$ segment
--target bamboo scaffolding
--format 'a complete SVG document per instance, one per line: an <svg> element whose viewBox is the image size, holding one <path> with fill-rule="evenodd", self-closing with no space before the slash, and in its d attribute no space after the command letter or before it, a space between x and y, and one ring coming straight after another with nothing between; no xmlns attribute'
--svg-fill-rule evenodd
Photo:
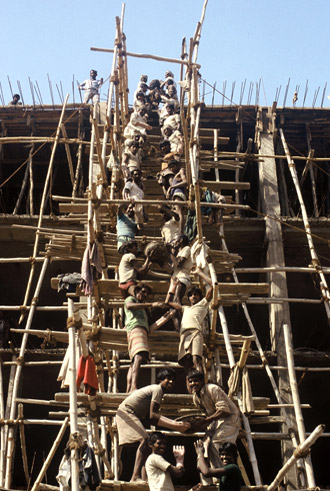
<svg viewBox="0 0 330 491"><path fill-rule="evenodd" d="M126 52L125 55L128 56L139 58L152 59L158 61L162 61L170 63L174 63L184 65L188 65L189 67L189 62L185 60L172 58L164 57L159 56L150 54L142 54L130 52ZM109 53L113 53L116 51L113 49L103 48L91 47L90 50L93 51L104 52ZM196 64L196 68L200 68L200 65Z"/></svg>
<svg viewBox="0 0 330 491"><path fill-rule="evenodd" d="M247 205L231 204L211 203L205 202L200 202L200 206L208 206L214 208L233 210L237 208L244 210L251 210L250 206ZM168 205L173 202L170 200L147 200L135 200L135 204L141 204L150 205L154 204L154 206L163 205ZM127 202L122 199L102 199L101 202L106 204L115 205L125 204ZM55 201L61 201L65 202L72 201L72 198L64 196L52 195L52 199ZM185 201L175 201L175 205L184 207L189 205L189 202ZM74 203L88 203L88 198L76 198Z"/></svg>
<svg viewBox="0 0 330 491"><path fill-rule="evenodd" d="M23 198L25 190L28 180L29 173L30 169L29 166L26 166L24 177L22 183L21 189L18 197L12 214L14 215L17 214Z"/></svg>
<svg viewBox="0 0 330 491"><path fill-rule="evenodd" d="M24 356L28 339L29 332L38 300L39 295L41 288L48 264L49 259L46 255L42 267L35 290L34 296L31 303L21 344L17 366L13 385L12 400L10 411L10 419L14 420L16 413L16 409L17 405L16 398L18 396L19 384L23 366ZM10 488L11 484L14 447L14 432L13 428L9 428L7 446L7 453L6 457L7 461L5 483L5 487Z"/></svg>
<svg viewBox="0 0 330 491"><path fill-rule="evenodd" d="M288 471L294 464L296 460L302 457L307 453L309 449L321 435L325 428L325 425L319 425L310 435L307 439L306 439L297 447L292 456L286 463L279 472L273 482L267 487L267 491L273 491L277 489L284 477Z"/></svg>
<svg viewBox="0 0 330 491"><path fill-rule="evenodd" d="M59 432L55 440L54 441L50 451L47 457L31 490L32 491L37 491L42 488L41 487L41 482L52 460L61 441L64 435L69 423L69 419L67 416L64 421L61 423L61 427Z"/></svg>
<svg viewBox="0 0 330 491"><path fill-rule="evenodd" d="M249 456L253 471L255 482L257 486L261 484L261 479L257 461L252 439L251 431L248 419L242 411L242 406L243 406L240 394L237 395L243 423L246 434L246 436L249 452ZM224 312L222 305L218 310L220 321L226 347L227 354L231 370L233 370L236 364L231 344L226 318Z"/></svg>
<svg viewBox="0 0 330 491"><path fill-rule="evenodd" d="M6 446L5 433L5 427L1 425L0 436L0 486L4 485L3 484L4 470L4 457L3 452L4 454ZM2 369L3 363L0 357L0 420L3 420L5 417L4 392L3 385L3 373Z"/></svg>
<svg viewBox="0 0 330 491"><path fill-rule="evenodd" d="M60 132L63 120L65 114L65 110L69 94L67 94L65 101L63 105L61 114L57 129L53 147L49 164L45 181L44 188L40 208L38 220L38 228L41 226L46 203L46 197L54 162L55 154L58 142ZM32 262L27 286L23 303L24 307L27 305L33 278L35 270L35 266L33 262ZM37 231L35 238L34 248L32 256L36 257L38 251L39 239L39 235ZM22 314L19 322L21 323L24 317Z"/></svg>
<svg viewBox="0 0 330 491"><path fill-rule="evenodd" d="M68 327L69 345L70 356L69 357L69 392L70 406L69 404L70 438L72 439L72 443L77 443L71 446L71 489L75 491L79 491L79 464L78 441L79 431L77 417L77 400L76 377L76 369L77 365L76 356L76 335L74 326ZM68 317L74 319L74 307L73 302L68 302Z"/></svg>
<svg viewBox="0 0 330 491"><path fill-rule="evenodd" d="M23 465L23 468L25 476L26 483L28 486L30 478L30 474L28 466L28 462L26 448L25 433L23 421L23 406L22 404L18 404L18 421L20 437L21 445L21 449Z"/></svg>
<svg viewBox="0 0 330 491"><path fill-rule="evenodd" d="M29 176L30 183L29 192L29 208L31 217L34 213L33 190L34 191L33 170L33 162L34 148L35 148L33 143L29 153L29 162L28 160Z"/></svg>
<svg viewBox="0 0 330 491"><path fill-rule="evenodd" d="M295 374L293 353L292 336L291 331L288 324L284 324L283 327L286 353L288 365L288 370L290 382L291 391L293 400L296 419L300 443L300 445L306 439L306 435L303 417L300 404L300 399L299 395L298 386ZM310 454L305 459L305 466L308 485L310 488L314 488L316 486L312 464Z"/></svg>
<svg viewBox="0 0 330 491"><path fill-rule="evenodd" d="M72 185L74 185L74 175L72 159L69 145L66 141L65 146L65 147L68 163L70 176ZM61 127L61 131L63 135L63 137L67 140L68 138L65 126L66 125L62 123Z"/></svg>
<svg viewBox="0 0 330 491"><path fill-rule="evenodd" d="M321 265L317 254L314 246L313 239L311 235L311 229L308 218L300 187L296 169L295 164L289 152L282 128L280 128L280 134L283 147L285 152L288 165L295 187L298 198L300 205L308 244L313 265L320 279L320 287L325 308L329 323L330 323L330 295L326 279L322 271Z"/></svg>

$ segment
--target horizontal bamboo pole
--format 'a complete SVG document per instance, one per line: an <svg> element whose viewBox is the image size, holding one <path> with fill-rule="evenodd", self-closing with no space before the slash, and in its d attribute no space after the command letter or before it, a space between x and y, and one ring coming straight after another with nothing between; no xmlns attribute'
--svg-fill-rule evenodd
<svg viewBox="0 0 330 491"><path fill-rule="evenodd" d="M27 136L25 137L21 136L19 137L0 137L0 144L4 144L27 143L36 143L34 144L43 143L54 143L55 139L59 144L80 144L89 146L91 141L82 140L75 138L61 138L56 139L56 137L45 137ZM112 144L108 143L107 145L110 149L111 145ZM45 162L45 164L49 162Z"/></svg>
<svg viewBox="0 0 330 491"><path fill-rule="evenodd" d="M165 57L149 54L145 54L135 53L126 51L124 52L125 56L129 56L139 58L152 59L157 61L161 61L180 64L181 65L189 65L189 62L185 60ZM93 51L101 52L114 53L115 51L114 49L108 48L103 48L91 47L90 50ZM200 64L193 64L198 68L200 68Z"/></svg>
<svg viewBox="0 0 330 491"><path fill-rule="evenodd" d="M17 306L5 305L0 305L0 310L7 311L28 311L33 307L29 306L25 306L19 305L21 306L15 305ZM38 306L33 309L42 312L60 311L64 311L68 309L64 306Z"/></svg>
<svg viewBox="0 0 330 491"><path fill-rule="evenodd" d="M40 262L44 261L44 257L35 257L37 258L28 257L24 258L20 257L13 257L9 258L0 258L0 264L13 263L21 263L36 262Z"/></svg>
<svg viewBox="0 0 330 491"><path fill-rule="evenodd" d="M140 204L149 205L153 204L158 207L160 205L169 205L174 204L177 206L187 206L191 203L186 201L182 201L160 200L156 198L151 200L135 200L135 204ZM250 210L250 206L246 205L230 204L212 203L204 202L200 202L200 206L210 207L214 208L225 209L235 209ZM73 202L72 197L62 196L56 195L52 195L52 200L57 201L67 202L69 201L75 203L88 203L88 198L75 198ZM101 200L97 200L97 203L116 204L126 204L128 200L118 199L103 199Z"/></svg>
<svg viewBox="0 0 330 491"><path fill-rule="evenodd" d="M235 273L265 273L277 272L300 273L308 273L315 274L315 269L312 265L311 267L264 267L248 268L235 268ZM330 274L330 268L322 267L322 271L326 274Z"/></svg>

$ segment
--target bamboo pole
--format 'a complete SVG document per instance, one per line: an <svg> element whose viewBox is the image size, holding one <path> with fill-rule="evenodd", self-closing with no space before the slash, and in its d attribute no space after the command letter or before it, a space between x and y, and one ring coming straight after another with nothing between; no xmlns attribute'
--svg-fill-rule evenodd
<svg viewBox="0 0 330 491"><path fill-rule="evenodd" d="M28 461L27 457L26 448L25 434L23 420L23 404L19 403L21 404L18 404L18 420L20 436L21 445L21 449L23 464L23 468L25 476L26 483L28 484L30 479L30 475L28 467Z"/></svg>
<svg viewBox="0 0 330 491"><path fill-rule="evenodd" d="M212 203L204 202L200 202L200 206L206 206L215 208L232 210L238 208L244 210L251 210L250 206L246 205L230 204ZM137 204L152 205L156 206L164 204L164 205L174 203L170 200L155 200L135 200L136 205ZM124 204L128 202L126 200L120 199L102 199L101 202L108 204ZM66 202L73 201L71 197L55 195L52 195L52 199L55 201L61 201ZM88 203L88 198L76 198L74 203ZM175 201L175 205L181 206L185 206L189 205L189 202L185 201Z"/></svg>
<svg viewBox="0 0 330 491"><path fill-rule="evenodd" d="M312 261L312 263L316 269L320 279L320 287L328 320L330 323L330 295L326 279L322 271L321 265L314 246L313 239L311 235L311 229L308 218L300 187L296 169L295 164L293 160L290 155L284 135L282 128L280 128L280 133L281 139L286 156L289 168L295 187L300 205L308 244Z"/></svg>
<svg viewBox="0 0 330 491"><path fill-rule="evenodd" d="M53 147L45 181L43 193L41 201L40 210L38 221L38 228L40 228L42 223L43 217L46 201L46 197L54 162L55 154L58 142L62 123L64 118L67 101L69 97L69 94L67 94L65 101L63 105L61 114L57 129ZM35 269L34 263L32 262L27 286L23 303L24 307L27 305ZM38 249L39 241L39 235L37 231L35 238L34 248L32 256L36 257ZM21 323L25 315L21 314L19 322Z"/></svg>
<svg viewBox="0 0 330 491"><path fill-rule="evenodd" d="M20 379L24 360L24 356L28 339L29 332L38 300L39 295L43 281L49 261L48 255L44 260L31 304L21 344L20 350L13 386L12 402L10 412L10 419L15 419L17 402L15 401L18 394ZM7 461L6 470L5 487L10 488L11 484L13 459L14 445L14 429L9 427L7 449Z"/></svg>
<svg viewBox="0 0 330 491"><path fill-rule="evenodd" d="M68 162L70 177L72 185L74 184L74 175L72 159L71 155L70 148L67 142L65 144L65 148ZM68 138L66 130L65 125L63 122L61 126L61 131L63 135L63 137L67 140Z"/></svg>
<svg viewBox="0 0 330 491"><path fill-rule="evenodd" d="M288 471L295 463L297 459L305 456L309 449L321 435L325 428L325 425L318 425L314 430L309 437L302 442L295 450L293 454L290 459L289 459L278 473L273 482L267 487L267 491L273 491L278 488L281 482ZM315 488L315 485L311 487Z"/></svg>
<svg viewBox="0 0 330 491"><path fill-rule="evenodd" d="M0 486L3 486L4 468L3 464L4 462L4 456L3 452L5 451L5 427L1 425L0 436L1 436L0 443ZM3 363L0 357L0 418L2 421L5 417L4 393L3 386L3 373L2 369Z"/></svg>
<svg viewBox="0 0 330 491"><path fill-rule="evenodd" d="M25 189L28 181L29 171L29 166L26 166L25 172L21 188L19 195L17 200L12 214L14 215L18 213L19 208L22 201Z"/></svg>
<svg viewBox="0 0 330 491"><path fill-rule="evenodd" d="M37 491L42 488L41 487L40 485L43 478L52 460L61 441L63 437L68 426L69 421L69 417L66 417L55 440L54 441L50 451L34 484L31 490L32 491Z"/></svg>
<svg viewBox="0 0 330 491"><path fill-rule="evenodd" d="M144 54L129 52L125 52L126 56L129 56L139 58L152 59L154 60L180 64L187 65L190 63L185 60L165 57L149 54ZM104 52L109 53L113 53L116 51L113 49L91 47L90 50L93 51ZM200 69L200 65L196 64L195 66Z"/></svg>
<svg viewBox="0 0 330 491"><path fill-rule="evenodd" d="M31 217L34 213L33 193L34 189L33 174L33 161L34 149L34 145L33 143L29 153L29 162L28 160L29 174L30 183L29 194L29 201L30 205L29 209Z"/></svg>
<svg viewBox="0 0 330 491"><path fill-rule="evenodd" d="M302 186L304 175L305 170L309 170L311 180L312 188L312 192L314 208L315 216L319 218L319 212L317 200L316 187L315 177L314 173L313 164L313 160L310 159L314 157L314 150L312 150L311 145L311 136L310 127L307 123L306 128L307 146L309 151L308 158L307 162L306 160L305 168L302 175L300 183L300 186Z"/></svg>
<svg viewBox="0 0 330 491"><path fill-rule="evenodd" d="M253 471L255 481L256 485L261 485L261 479L260 475L257 461L253 444L249 422L246 416L242 411L242 406L243 406L240 394L238 394L237 397L240 409L244 428L246 433L246 437L249 450L249 456ZM228 327L224 311L222 305L218 309L219 315L227 353L230 366L231 370L233 370L235 366L235 360L231 344Z"/></svg>
<svg viewBox="0 0 330 491"><path fill-rule="evenodd" d="M291 391L293 400L296 419L300 443L304 441L306 437L304 422L300 404L300 400L297 381L296 378L294 366L293 350L292 335L289 328L289 324L284 324L283 327L286 353L288 365L288 370L290 382ZM310 456L305 457L305 465L308 484L309 488L314 488L316 486L312 464Z"/></svg>
<svg viewBox="0 0 330 491"><path fill-rule="evenodd" d="M77 442L77 438L79 434L79 431L77 417L77 400L76 377L76 369L77 365L76 354L76 335L74 326L68 327L70 356L69 357L69 393L70 437L72 440ZM71 452L71 489L75 491L79 491L79 462L78 445L72 445ZM73 302L68 302L68 317L74 318L74 309Z"/></svg>

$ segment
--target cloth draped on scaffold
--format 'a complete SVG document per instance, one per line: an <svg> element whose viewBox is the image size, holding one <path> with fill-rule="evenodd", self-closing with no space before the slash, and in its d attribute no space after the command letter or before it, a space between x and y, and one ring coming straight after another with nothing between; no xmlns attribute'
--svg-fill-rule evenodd
<svg viewBox="0 0 330 491"><path fill-rule="evenodd" d="M97 243L93 242L88 244L85 250L82 262L81 273L82 280L80 286L82 292L86 295L92 294L93 286L94 282L100 278L102 274L102 266Z"/></svg>

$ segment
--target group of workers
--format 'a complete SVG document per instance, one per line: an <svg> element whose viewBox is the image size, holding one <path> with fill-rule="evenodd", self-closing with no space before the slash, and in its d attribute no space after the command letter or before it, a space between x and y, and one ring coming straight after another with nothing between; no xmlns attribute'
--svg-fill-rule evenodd
<svg viewBox="0 0 330 491"><path fill-rule="evenodd" d="M118 270L120 292L124 300L124 325L127 332L128 351L131 362L127 374L126 397L117 410L116 421L120 446L134 443L138 445L131 481L147 480L151 491L173 489L171 477L181 477L184 472L184 446L180 445L173 448L176 466L165 460L166 437L158 431L148 436L144 423L146 419L152 424L182 433L201 431L206 433L203 439L195 443L198 467L203 484L211 484L210 478L220 477L221 490L239 490L241 485L241 475L236 463L237 456L236 441L240 426L240 414L236 405L218 385L205 382L203 362L203 335L213 294L213 290L207 264L211 258L203 248L205 268L198 267L195 253L200 253L183 232L183 208L174 201L186 201L186 177L180 161L183 150L183 140L180 130L179 106L173 74L166 71L164 82L154 80L148 85L147 75L142 75L134 96L134 108L128 125L125 130L125 146L121 162L121 169L124 181L123 196L127 204L119 206L117 218L117 247L121 257ZM148 336L167 322L180 332L178 363L185 369L187 390L193 395L193 402L206 416L196 421L176 421L165 416L159 411L164 393L172 391L177 372L170 368L162 368L157 375L158 383L138 388L139 368L149 360ZM139 262L140 250L135 235L142 232L145 215L143 207L134 201L143 199L142 165L143 147L147 138L147 132L153 128L147 122L149 111L156 113L163 139L160 145L162 156L162 167L158 176L169 204L158 207L164 223L161 229L162 243L155 246L156 250L162 248L163 255L145 253L143 262ZM149 301L152 289L143 281L155 263L170 273L169 287L164 301ZM198 275L204 283L205 295L199 287L192 285L192 275ZM186 293L189 305L182 305ZM165 105L159 109L161 101Z"/></svg>

